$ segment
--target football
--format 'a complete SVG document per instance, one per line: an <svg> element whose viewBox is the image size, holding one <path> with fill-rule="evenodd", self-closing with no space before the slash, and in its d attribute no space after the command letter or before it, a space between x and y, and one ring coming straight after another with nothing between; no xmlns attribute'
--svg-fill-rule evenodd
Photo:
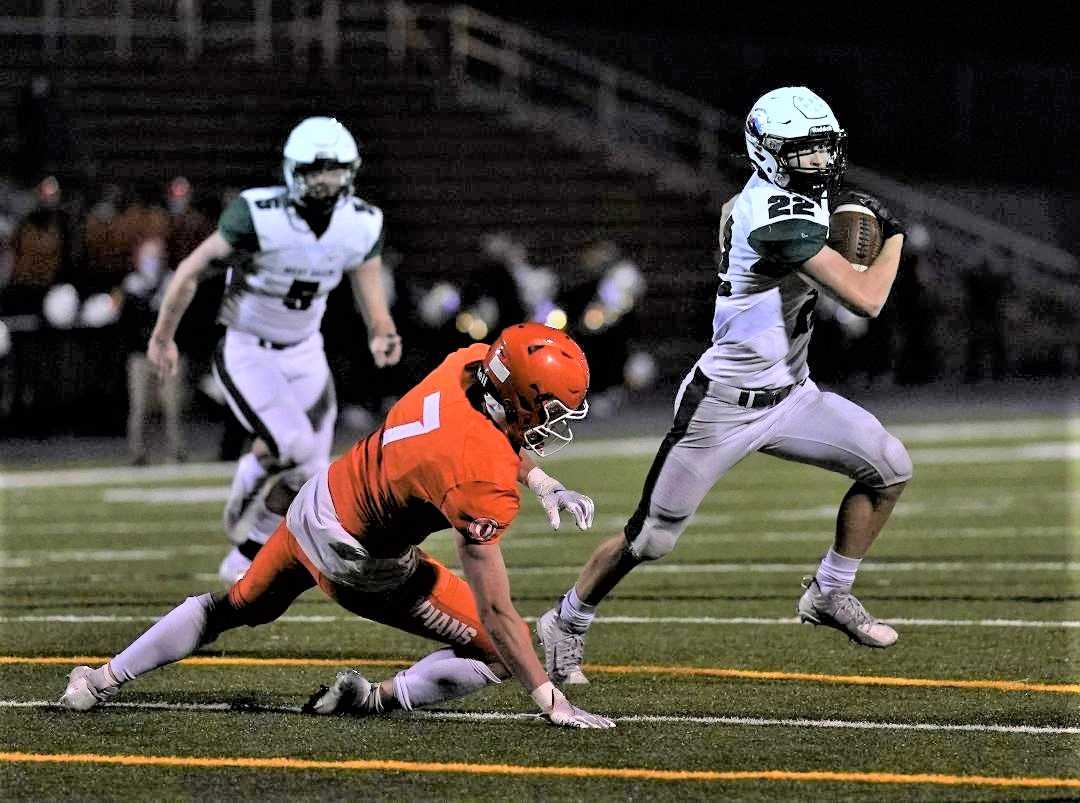
<svg viewBox="0 0 1080 803"><path fill-rule="evenodd" d="M866 207L856 203L845 203L838 206L831 214L829 225L828 245L847 259L857 271L865 271L882 250L883 238L880 223L872 211Z"/></svg>

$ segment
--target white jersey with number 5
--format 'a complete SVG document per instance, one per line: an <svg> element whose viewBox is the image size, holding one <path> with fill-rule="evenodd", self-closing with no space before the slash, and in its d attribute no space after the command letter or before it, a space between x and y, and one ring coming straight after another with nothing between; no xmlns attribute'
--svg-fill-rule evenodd
<svg viewBox="0 0 1080 803"><path fill-rule="evenodd" d="M340 282L344 271L353 269L381 252L383 217L381 210L354 197L341 198L332 212L327 229L318 237L288 198L285 187L245 189L223 214L218 230L243 255L242 261L229 269L219 320L227 326L270 341L289 344L299 342L319 330L329 294Z"/></svg>
<svg viewBox="0 0 1080 803"><path fill-rule="evenodd" d="M808 376L807 354L817 293L798 273L799 266L826 245L829 217L826 200L816 202L804 196L784 190L754 174L739 193L725 205L721 226L720 283L714 309L712 344L699 360L698 366L712 380L737 388L781 388L801 381Z"/></svg>

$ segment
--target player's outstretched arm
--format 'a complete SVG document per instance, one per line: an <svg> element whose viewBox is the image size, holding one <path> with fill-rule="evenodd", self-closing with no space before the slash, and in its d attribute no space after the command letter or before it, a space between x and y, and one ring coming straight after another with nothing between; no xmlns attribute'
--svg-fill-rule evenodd
<svg viewBox="0 0 1080 803"><path fill-rule="evenodd" d="M381 256L377 255L365 261L356 270L348 271L355 304L365 322L369 337L369 345L376 367L383 367L397 364L402 354L402 343L390 312L382 277L383 265Z"/></svg>
<svg viewBox="0 0 1080 803"><path fill-rule="evenodd" d="M177 372L178 354L174 338L180 322L196 293L200 277L214 260L225 258L233 252L233 246L216 230L180 262L166 289L154 328L147 349L148 358L162 376L171 376Z"/></svg>
<svg viewBox="0 0 1080 803"><path fill-rule="evenodd" d="M528 627L512 605L508 577L500 548L496 543L478 544L468 542L459 534L457 538L459 555L466 578L475 595L480 619L489 633L503 663L531 695L543 714L552 724L578 728L611 728L615 725L610 719L589 713L570 704L562 693L552 685L534 652Z"/></svg>
<svg viewBox="0 0 1080 803"><path fill-rule="evenodd" d="M520 454L521 460L517 481L527 486L534 492L548 516L552 529L559 530L561 523L560 511L565 510L571 514L579 530L588 530L593 525L595 505L592 499L586 495L565 488L563 484L539 468L526 451L522 450Z"/></svg>

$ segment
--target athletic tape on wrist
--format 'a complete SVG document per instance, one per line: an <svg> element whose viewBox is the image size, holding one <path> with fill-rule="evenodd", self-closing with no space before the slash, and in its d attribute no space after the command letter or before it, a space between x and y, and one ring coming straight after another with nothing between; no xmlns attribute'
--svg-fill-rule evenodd
<svg viewBox="0 0 1080 803"><path fill-rule="evenodd" d="M565 487L556 479L546 474L541 468L537 466L531 469L528 473L526 479L527 485L538 497L542 497L550 493L565 489Z"/></svg>
<svg viewBox="0 0 1080 803"><path fill-rule="evenodd" d="M554 685L551 681L547 681L539 686L530 693L534 701L544 714L549 714L560 699L564 699L563 695Z"/></svg>

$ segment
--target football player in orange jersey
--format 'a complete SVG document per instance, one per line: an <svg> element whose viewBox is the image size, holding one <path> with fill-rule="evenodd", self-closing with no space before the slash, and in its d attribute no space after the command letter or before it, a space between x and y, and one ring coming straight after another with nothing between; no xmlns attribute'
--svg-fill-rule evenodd
<svg viewBox="0 0 1080 803"><path fill-rule="evenodd" d="M254 626L276 620L303 591L316 586L350 612L448 645L376 686L352 669L341 672L331 686L318 690L304 709L311 713L375 713L426 706L464 695L511 676L518 678L551 724L582 728L614 728L613 721L573 706L549 680L532 647L529 630L513 606L499 541L519 510L518 482L534 490L557 530L560 510L568 511L582 530L592 525L593 500L565 488L537 467L527 453L549 454L572 440L571 423L586 416L589 369L581 348L563 332L533 323L508 327L489 348L481 343L455 352L392 407L383 425L306 483L289 508L286 518L255 558L248 572L227 591L189 597L101 668L75 667L60 703L73 710L87 710L113 697L124 683L158 667L180 660L228 629L243 625ZM417 547L428 535L452 526L465 581Z"/></svg>

